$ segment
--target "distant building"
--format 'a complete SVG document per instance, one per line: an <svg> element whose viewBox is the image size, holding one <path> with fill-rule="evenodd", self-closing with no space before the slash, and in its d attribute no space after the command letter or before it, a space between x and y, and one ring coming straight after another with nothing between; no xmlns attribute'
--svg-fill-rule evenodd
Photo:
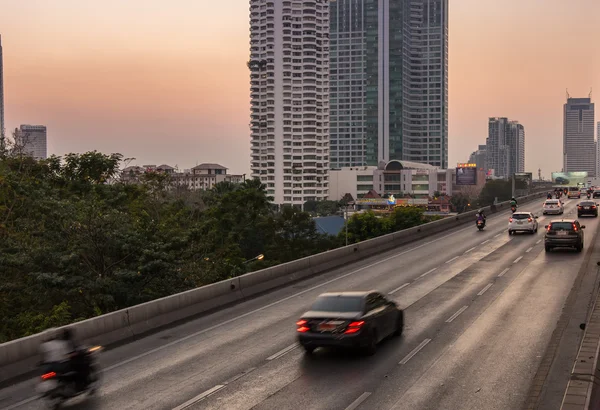
<svg viewBox="0 0 600 410"><path fill-rule="evenodd" d="M525 164L525 134L524 127L516 121L512 121L502 117L489 118L488 133L488 137L486 141L486 166L489 170L493 170L493 174L497 177L502 178L510 178L513 174L524 172Z"/></svg>
<svg viewBox="0 0 600 410"><path fill-rule="evenodd" d="M487 173L488 167L487 169L486 156L486 145L479 145L478 150L473 152L470 156L468 162L469 163L473 163L477 165L477 169L485 171Z"/></svg>
<svg viewBox="0 0 600 410"><path fill-rule="evenodd" d="M173 188L180 187L184 187L191 190L207 190L211 189L217 184L221 182L229 182L237 184L242 183L245 179L245 175L239 175L227 174L227 168L218 164L208 163L204 163L179 173L174 167L165 164L158 166L154 165L132 166L123 169L121 173L121 181L128 183L136 183L140 181L140 177L145 173L150 172L157 172L166 174L170 176L170 183Z"/></svg>
<svg viewBox="0 0 600 410"><path fill-rule="evenodd" d="M597 124L597 132L596 151L596 177L600 177L600 120Z"/></svg>
<svg viewBox="0 0 600 410"><path fill-rule="evenodd" d="M564 106L563 156L564 172L573 172L586 171L590 177L596 176L596 148L594 142L594 103L591 102L591 98L569 98Z"/></svg>
<svg viewBox="0 0 600 410"><path fill-rule="evenodd" d="M21 125L19 129L15 129L16 149L23 154L29 155L37 159L47 159L47 131L46 126L40 125Z"/></svg>
<svg viewBox="0 0 600 410"><path fill-rule="evenodd" d="M5 131L4 110L4 104L3 69L3 55L2 50L1 35L0 38L0 151L3 151L5 147Z"/></svg>

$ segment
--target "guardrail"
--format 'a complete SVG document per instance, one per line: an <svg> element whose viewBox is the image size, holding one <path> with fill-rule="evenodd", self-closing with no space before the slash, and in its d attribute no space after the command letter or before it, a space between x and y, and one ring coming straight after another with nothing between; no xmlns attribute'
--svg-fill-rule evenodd
<svg viewBox="0 0 600 410"><path fill-rule="evenodd" d="M470 211L462 214L427 223L422 225L282 264L205 286L78 322L67 326L74 329L78 339L86 343L107 345L128 340L171 324L237 302L310 276L314 276L419 239L445 231L457 226L473 222L476 211ZM0 383L28 373L34 368L38 350L44 334L37 334L8 342L0 345ZM510 202L504 202L496 205L482 208L489 214L508 209ZM522 203L545 197L545 193L535 193L518 199Z"/></svg>

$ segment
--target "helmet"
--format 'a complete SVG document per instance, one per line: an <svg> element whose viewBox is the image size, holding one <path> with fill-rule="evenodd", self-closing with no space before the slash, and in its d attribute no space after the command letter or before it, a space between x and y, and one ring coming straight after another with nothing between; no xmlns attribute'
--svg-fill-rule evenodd
<svg viewBox="0 0 600 410"><path fill-rule="evenodd" d="M484 212L484 210L483 209L479 209L478 212L478 213L483 214Z"/></svg>

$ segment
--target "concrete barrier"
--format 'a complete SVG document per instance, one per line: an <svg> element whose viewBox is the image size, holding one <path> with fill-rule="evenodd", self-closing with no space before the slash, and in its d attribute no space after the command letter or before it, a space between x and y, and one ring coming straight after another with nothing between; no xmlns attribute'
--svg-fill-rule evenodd
<svg viewBox="0 0 600 410"><path fill-rule="evenodd" d="M317 275L428 236L445 231L457 226L473 222L476 211L470 211L462 214L385 235L380 237L339 248L230 279L152 301L69 325L84 343L108 345L135 337L190 317L234 303L255 295L289 284L306 277ZM43 336L39 334L0 344L0 383L31 371ZM488 214L507 209L508 201L497 205L494 210L490 207L483 208ZM522 203L544 197L546 194L539 193L518 199Z"/></svg>

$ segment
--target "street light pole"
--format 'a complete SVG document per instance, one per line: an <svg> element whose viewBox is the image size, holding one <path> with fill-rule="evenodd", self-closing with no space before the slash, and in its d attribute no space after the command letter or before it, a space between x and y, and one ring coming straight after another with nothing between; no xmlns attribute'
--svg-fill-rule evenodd
<svg viewBox="0 0 600 410"><path fill-rule="evenodd" d="M348 246L348 204L345 204L345 232L346 246Z"/></svg>

